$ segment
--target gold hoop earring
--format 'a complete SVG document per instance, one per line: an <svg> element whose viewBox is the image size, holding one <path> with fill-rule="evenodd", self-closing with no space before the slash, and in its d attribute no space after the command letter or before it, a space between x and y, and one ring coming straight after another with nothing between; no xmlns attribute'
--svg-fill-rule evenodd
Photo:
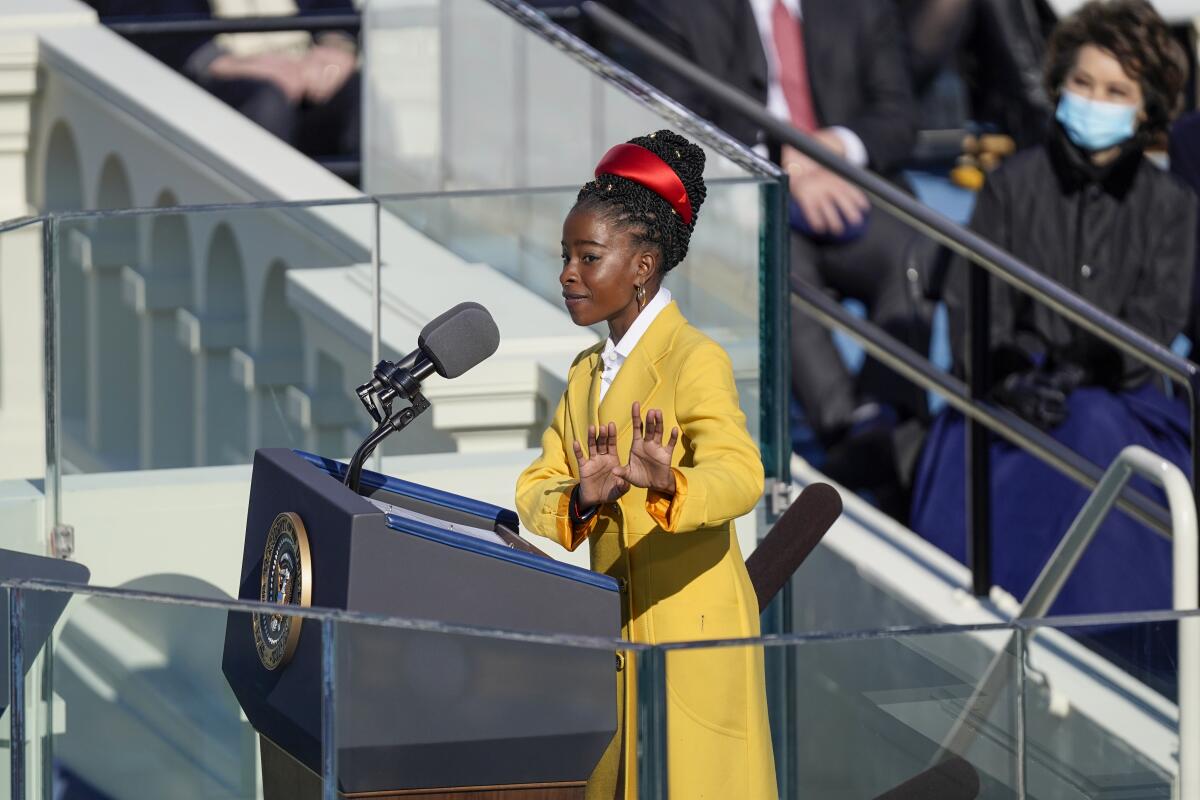
<svg viewBox="0 0 1200 800"><path fill-rule="evenodd" d="M644 310L645 300L645 291L644 286L638 285L636 288L636 301L638 305L639 311Z"/></svg>

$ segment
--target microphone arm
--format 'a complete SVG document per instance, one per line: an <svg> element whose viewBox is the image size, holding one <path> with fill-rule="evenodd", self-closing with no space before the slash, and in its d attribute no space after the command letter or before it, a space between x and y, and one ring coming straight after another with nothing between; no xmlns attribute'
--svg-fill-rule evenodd
<svg viewBox="0 0 1200 800"><path fill-rule="evenodd" d="M420 391L420 382L434 371L434 366L418 349L398 362L383 360L376 365L371 380L357 387L356 394L365 408L377 425L359 446L348 463L344 484L357 493L359 490L363 465L380 443L393 433L403 430L420 414L429 408L430 404ZM402 396L410 404L393 413L392 409L395 399Z"/></svg>

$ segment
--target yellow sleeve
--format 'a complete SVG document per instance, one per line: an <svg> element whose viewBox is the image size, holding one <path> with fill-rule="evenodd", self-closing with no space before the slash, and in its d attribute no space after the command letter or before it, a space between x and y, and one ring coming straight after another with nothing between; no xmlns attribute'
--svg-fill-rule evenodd
<svg viewBox="0 0 1200 800"><path fill-rule="evenodd" d="M575 550L595 526L596 516L577 529L571 525L569 511L571 493L578 482L571 469L563 436L565 428L566 398L565 393L559 403L552 422L542 435L542 453L518 478L516 489L517 510L523 526L534 533L555 541L570 551Z"/></svg>
<svg viewBox="0 0 1200 800"><path fill-rule="evenodd" d="M685 359L676 387L675 410L681 433L682 461L675 469L676 493L670 498L652 491L647 496L647 511L667 532L685 532L717 525L748 513L754 508L764 492L764 472L758 448L746 428L745 416L740 407L731 363L725 351L714 342L706 341Z"/></svg>

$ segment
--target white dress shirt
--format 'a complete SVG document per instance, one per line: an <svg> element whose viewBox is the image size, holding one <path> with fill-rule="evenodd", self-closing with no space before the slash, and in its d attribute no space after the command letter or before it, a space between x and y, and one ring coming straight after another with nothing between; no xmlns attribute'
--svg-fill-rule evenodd
<svg viewBox="0 0 1200 800"><path fill-rule="evenodd" d="M609 336L600 357L603 370L601 376L600 397L601 401L631 352L659 313L671 303L672 297L668 289L660 286L658 292L644 307L616 345Z"/></svg>
<svg viewBox="0 0 1200 800"><path fill-rule="evenodd" d="M792 117L779 80L778 56L775 49L772 20L772 13L776 0L751 0L752 8L767 62L768 72L768 85L767 108L774 116L790 121ZM860 167L865 167L868 162L868 153L860 137L851 130L843 126L833 126L829 129L838 136L844 147L846 160ZM798 19L802 20L801 0L783 0L784 6Z"/></svg>

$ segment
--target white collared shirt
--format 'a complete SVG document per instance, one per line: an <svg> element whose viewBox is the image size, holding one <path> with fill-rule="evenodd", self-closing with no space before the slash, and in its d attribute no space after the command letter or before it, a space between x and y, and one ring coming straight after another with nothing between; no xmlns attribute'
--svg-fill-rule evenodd
<svg viewBox="0 0 1200 800"><path fill-rule="evenodd" d="M750 0L768 67L768 89L767 106L769 111L778 118L791 121L791 114L779 78L778 58L775 47L772 20L772 14L776 0ZM846 151L846 160L860 167L865 167L870 157L860 137L851 130L843 126L834 126L830 128L840 139ZM783 0L783 4L796 19L803 20L801 0Z"/></svg>
<svg viewBox="0 0 1200 800"><path fill-rule="evenodd" d="M614 344L610 336L606 341L601 356L602 371L599 397L601 402L621 368L640 339L660 312L668 306L673 299L667 287L660 287L655 296L647 303L618 343Z"/></svg>

